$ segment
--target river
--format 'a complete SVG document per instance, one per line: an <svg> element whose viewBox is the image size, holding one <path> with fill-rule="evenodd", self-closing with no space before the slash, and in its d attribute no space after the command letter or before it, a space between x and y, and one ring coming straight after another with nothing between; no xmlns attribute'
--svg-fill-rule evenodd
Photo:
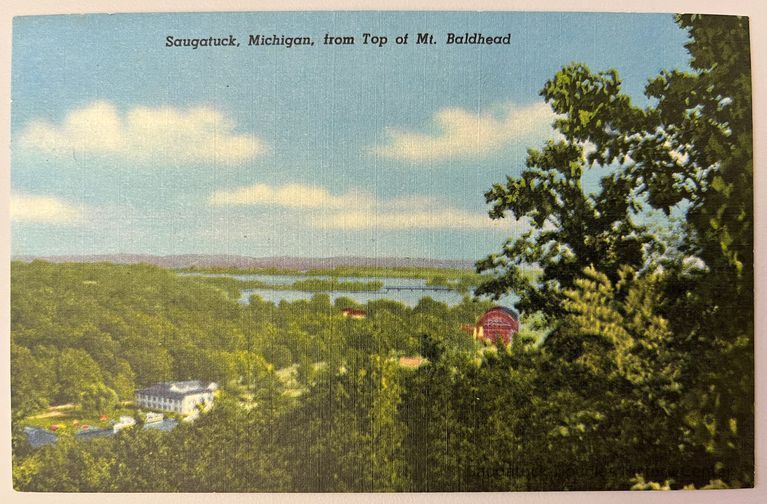
<svg viewBox="0 0 767 504"><path fill-rule="evenodd" d="M339 282L383 282L383 288L377 291L362 291L358 292L336 291L323 291L319 293L328 294L332 301L342 297L351 299L358 304L365 304L369 301L386 299L400 302L413 308L423 297L429 297L436 301L452 305L460 304L465 294L451 290L406 290L407 289L430 289L425 278L369 277L294 276L289 275L245 274L179 273L183 275L218 277L227 277L239 280L252 280L281 286L290 285L299 280L309 279L328 280L334 279ZM311 291L259 288L253 289L242 289L239 302L243 304L249 304L251 296L255 295L266 301L277 303L283 300L290 302L310 299L319 292ZM511 307L518 298L513 295L508 295L501 298L497 303ZM390 290L393 288L406 288L403 290Z"/></svg>

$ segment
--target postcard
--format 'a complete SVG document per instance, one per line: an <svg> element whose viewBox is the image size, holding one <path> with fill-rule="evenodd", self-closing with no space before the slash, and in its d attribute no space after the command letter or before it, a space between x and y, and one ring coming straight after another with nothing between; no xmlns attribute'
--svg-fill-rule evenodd
<svg viewBox="0 0 767 504"><path fill-rule="evenodd" d="M712 14L494 11L264 11L260 12L176 12L16 16L12 36L10 222L10 377L12 486L20 495L30 493L388 493L747 489L755 487L754 138L750 20L745 16Z"/></svg>

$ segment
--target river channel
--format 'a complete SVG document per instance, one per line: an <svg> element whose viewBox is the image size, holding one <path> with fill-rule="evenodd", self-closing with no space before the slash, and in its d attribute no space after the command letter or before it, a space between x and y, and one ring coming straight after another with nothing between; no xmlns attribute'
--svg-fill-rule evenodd
<svg viewBox="0 0 767 504"><path fill-rule="evenodd" d="M311 299L315 294L320 293L329 295L332 301L342 297L351 299L356 303L365 304L369 301L386 299L400 302L413 308L424 296L451 305L459 304L466 294L451 290L432 290L424 278L366 277L297 276L288 275L181 273L181 275L189 275L215 277L227 277L243 281L252 280L280 286L290 285L299 280L309 279L326 280L335 280L339 282L380 282L384 285L379 291L348 292L344 291L308 291L287 289L250 288L242 289L239 301L242 304L249 304L251 296L255 295L266 301L277 303L283 300L290 302ZM512 305L517 298L511 294L498 300L499 304Z"/></svg>

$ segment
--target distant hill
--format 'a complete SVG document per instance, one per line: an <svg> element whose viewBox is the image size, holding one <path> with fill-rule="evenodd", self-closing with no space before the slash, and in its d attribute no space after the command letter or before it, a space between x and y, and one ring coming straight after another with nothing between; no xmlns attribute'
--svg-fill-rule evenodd
<svg viewBox="0 0 767 504"><path fill-rule="evenodd" d="M200 255L196 254L163 256L138 254L107 254L103 255L70 255L48 256L13 256L13 260L28 262L38 259L56 263L71 262L107 262L121 264L136 264L143 263L168 268L208 267L251 268L274 268L292 270L331 269L337 267L353 266L368 267L382 267L386 268L407 267L465 269L474 269L474 262L466 260L449 260L401 257L390 257L378 258L347 256L320 258L290 257L286 256L264 257L252 257L232 255Z"/></svg>

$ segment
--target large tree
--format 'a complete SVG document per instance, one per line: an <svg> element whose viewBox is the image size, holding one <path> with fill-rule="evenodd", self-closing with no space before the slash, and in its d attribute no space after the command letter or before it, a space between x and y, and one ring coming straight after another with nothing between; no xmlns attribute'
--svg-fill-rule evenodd
<svg viewBox="0 0 767 504"><path fill-rule="evenodd" d="M478 270L495 270L496 276L476 292L499 296L509 290L519 293L522 312L539 312L552 330L546 349L558 358L574 362L602 352L615 358L610 365L620 370L626 357L646 372L659 374L659 383L674 382L679 398L674 402L678 448L714 468L689 477L696 482L707 475L723 478L737 485L753 482L753 194L751 91L748 19L725 16L681 15L675 19L689 34L690 71L665 71L648 82L645 93L651 104L639 108L623 90L616 70L593 72L583 64L569 64L546 83L541 93L557 115L554 125L560 136L539 150L530 150L525 170L485 193L494 219L510 214L529 223L530 231L506 243L501 253L478 262ZM677 362L672 378L656 366L637 364L636 359L651 359L659 355ZM656 330L630 327L637 318L668 321L661 340L648 342L659 334ZM653 302L649 306L627 300L628 293L641 291L651 284ZM573 317L584 323L584 300L590 299L608 312L589 313L591 323L573 324ZM620 323L605 333L603 319L612 309ZM587 171L600 170L603 175L594 188L588 183ZM543 271L537 279L523 273L533 265ZM657 401L658 388L645 392L644 401ZM643 350L649 344L662 346L649 354ZM631 288L632 281L643 284L640 290ZM629 339L610 337L625 333Z"/></svg>

